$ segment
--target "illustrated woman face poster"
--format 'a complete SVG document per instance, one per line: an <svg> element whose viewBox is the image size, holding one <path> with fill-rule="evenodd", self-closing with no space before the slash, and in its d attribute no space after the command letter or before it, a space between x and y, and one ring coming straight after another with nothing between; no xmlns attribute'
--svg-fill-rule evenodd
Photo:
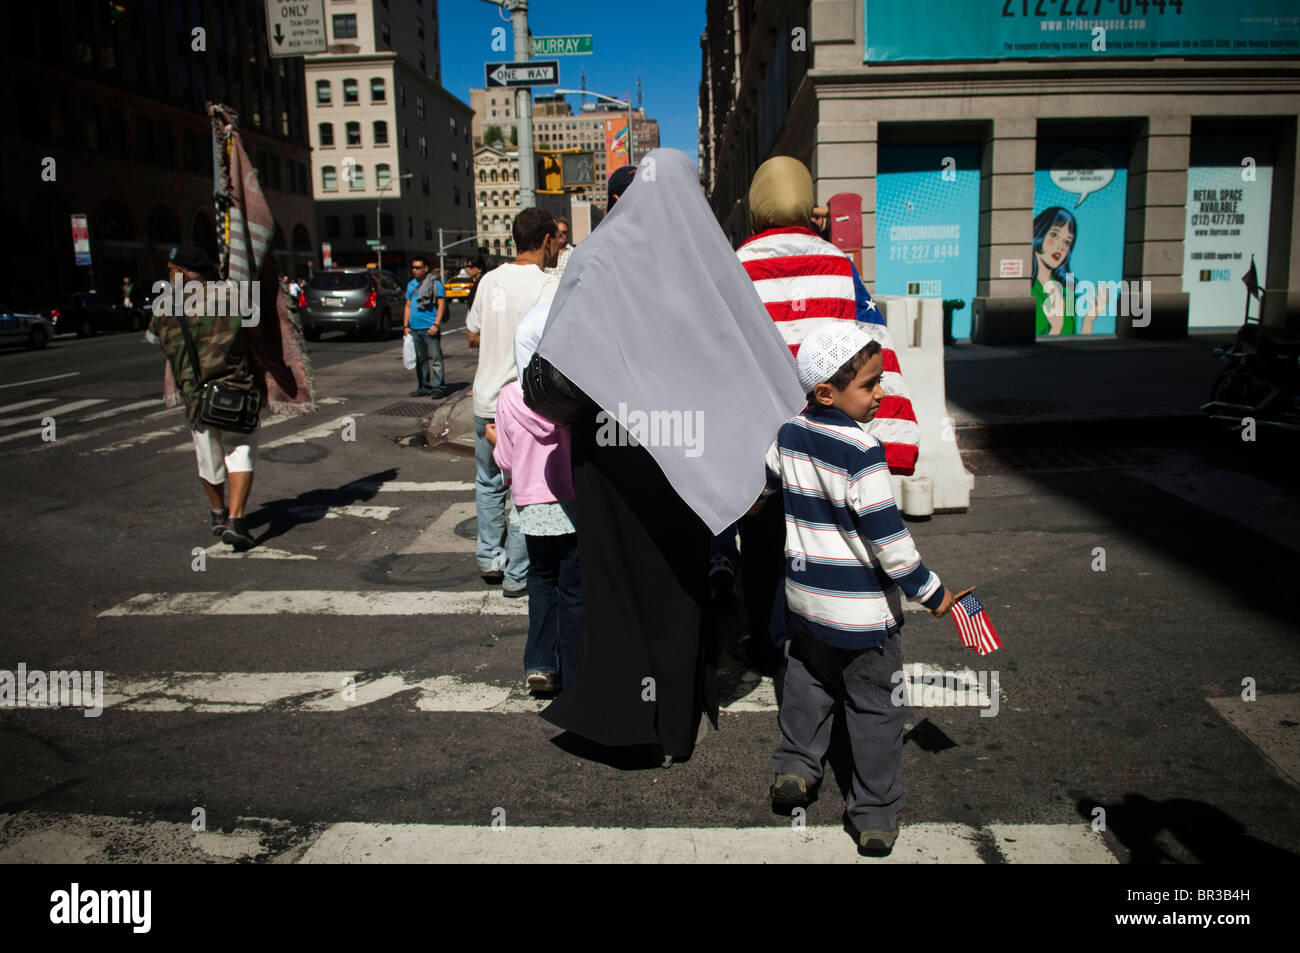
<svg viewBox="0 0 1300 953"><path fill-rule="evenodd" d="M1122 264L1126 171L1122 166L1122 145L1117 143L1091 144L1040 142L1038 168L1035 174L1035 214L1031 247L1031 291L1036 301L1036 334L1059 335L1114 333L1116 303L1111 300L1111 284L1122 278Z"/></svg>

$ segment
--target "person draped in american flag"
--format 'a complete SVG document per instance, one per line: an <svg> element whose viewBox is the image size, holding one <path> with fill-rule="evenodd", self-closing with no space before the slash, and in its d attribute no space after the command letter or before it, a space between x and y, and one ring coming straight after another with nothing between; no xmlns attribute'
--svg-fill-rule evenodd
<svg viewBox="0 0 1300 953"><path fill-rule="evenodd" d="M749 191L750 224L753 236L736 251L774 323L796 359L802 340L819 327L836 320L853 321L882 347L884 397L875 418L861 427L881 442L890 474L912 476L919 452L920 431L885 321L847 254L819 236L814 228L814 188L809 170L795 158L780 156L765 161L756 172ZM781 561L785 529L776 507L743 518L738 525L744 557L744 594L749 624L748 661L753 668L772 674L781 657L775 646L784 641L784 631L769 631L782 570ZM715 589L726 590L730 584L717 585L718 578L734 577L733 565L738 561L734 529L717 537L709 575ZM776 628L782 630L780 614L776 613Z"/></svg>

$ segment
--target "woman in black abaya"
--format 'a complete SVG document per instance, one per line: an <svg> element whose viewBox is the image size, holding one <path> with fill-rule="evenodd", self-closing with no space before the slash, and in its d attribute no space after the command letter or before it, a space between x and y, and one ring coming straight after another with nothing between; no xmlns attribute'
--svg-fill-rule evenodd
<svg viewBox="0 0 1300 953"><path fill-rule="evenodd" d="M706 616L709 540L748 509L764 486L763 458L780 425L804 406L792 359L705 200L694 164L678 150L658 149L644 159L633 181L595 232L576 247L553 302L538 352L592 402L573 424L573 458L585 618L583 650L576 678L543 714L550 722L602 745L653 745L670 760L690 756L705 712L717 726L716 659Z"/></svg>

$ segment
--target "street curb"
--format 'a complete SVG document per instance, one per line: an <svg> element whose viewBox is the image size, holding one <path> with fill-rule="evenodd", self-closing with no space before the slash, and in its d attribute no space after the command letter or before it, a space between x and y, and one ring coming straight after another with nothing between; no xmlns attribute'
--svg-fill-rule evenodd
<svg viewBox="0 0 1300 953"><path fill-rule="evenodd" d="M455 399L440 405L430 419L426 431L426 441L429 448L449 451L454 453L472 456L475 452L472 403L474 399L465 391L461 391ZM469 421L468 432L470 436L466 440L464 421L465 416ZM469 406L468 412L464 408L467 402Z"/></svg>

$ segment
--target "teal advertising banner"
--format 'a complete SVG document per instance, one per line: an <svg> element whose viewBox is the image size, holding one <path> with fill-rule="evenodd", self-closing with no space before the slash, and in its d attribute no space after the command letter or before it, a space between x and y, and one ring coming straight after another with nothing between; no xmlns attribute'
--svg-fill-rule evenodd
<svg viewBox="0 0 1300 953"><path fill-rule="evenodd" d="M978 146L972 143L936 143L932 144L880 145L878 152L876 235L876 278L873 293L964 300L964 307L954 312L952 334L957 339L969 337L972 305L977 283L980 170Z"/></svg>
<svg viewBox="0 0 1300 953"><path fill-rule="evenodd" d="M1300 52L1300 7L1293 0L1087 0L864 0L864 63L1071 57L1233 56L1252 55L1293 56Z"/></svg>
<svg viewBox="0 0 1300 953"><path fill-rule="evenodd" d="M1236 134L1211 138L1199 135L1193 137L1188 179L1184 243L1185 253L1182 290L1189 294L1189 327L1214 327L1237 326L1243 321L1247 295L1242 279L1254 259L1259 287L1266 287L1268 242L1272 196L1274 142L1271 136ZM1251 317L1260 317L1260 302L1251 301Z"/></svg>
<svg viewBox="0 0 1300 953"><path fill-rule="evenodd" d="M1030 290L1036 299L1036 333L1041 335L1114 334L1116 309L1121 298L1117 284L1123 277L1128 145L1120 140L1040 140L1034 179L1033 232L1030 249Z"/></svg>

